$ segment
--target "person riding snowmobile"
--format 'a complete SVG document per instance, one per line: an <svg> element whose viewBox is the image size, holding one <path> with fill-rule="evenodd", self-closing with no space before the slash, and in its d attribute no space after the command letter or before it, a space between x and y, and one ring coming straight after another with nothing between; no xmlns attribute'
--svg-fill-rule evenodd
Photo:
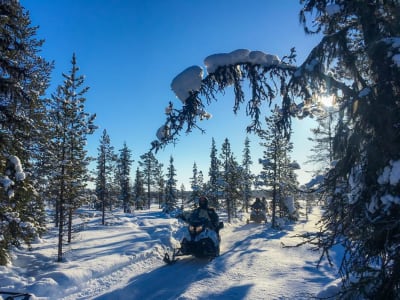
<svg viewBox="0 0 400 300"><path fill-rule="evenodd" d="M219 238L219 228L220 230L219 221L219 217L214 208L209 207L208 205L208 201L207 197L201 195L198 201L198 207L191 212L189 216L185 215L182 216L182 219L187 221L195 219L200 219L204 218L204 219L208 220L208 227L216 232Z"/></svg>
<svg viewBox="0 0 400 300"><path fill-rule="evenodd" d="M257 197L256 200L251 206L252 209L259 209L263 211L265 211L266 207L265 208L265 204L260 201L260 198Z"/></svg>

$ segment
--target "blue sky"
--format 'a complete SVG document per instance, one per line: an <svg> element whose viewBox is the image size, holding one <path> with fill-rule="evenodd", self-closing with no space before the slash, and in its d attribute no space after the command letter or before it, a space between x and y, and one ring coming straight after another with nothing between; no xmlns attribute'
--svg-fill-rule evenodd
<svg viewBox="0 0 400 300"><path fill-rule="evenodd" d="M195 65L204 66L203 61L208 55L242 49L258 50L281 57L289 53L291 47L297 47L298 63L302 62L320 38L306 36L298 22L298 14L301 7L296 0L144 0L37 0L33 1L21 0L21 4L29 11L33 25L39 25L38 38L45 39L41 55L50 61L55 62L49 94L55 91L55 87L62 82L61 73L70 71L72 53L76 53L80 73L86 76L85 84L91 88L86 95L86 112L97 114L96 124L100 127L98 131L88 139L89 155L97 156L97 149L102 131L106 129L116 150L121 149L125 141L132 151L135 171L140 156L149 150L151 141L156 139L155 133L165 120L164 110L170 100L179 107L180 103L169 86L174 77L189 66ZM207 109L214 117L200 124L207 133L194 132L187 136L183 133L178 144L168 146L156 154L157 158L164 163L165 172L172 154L177 171L178 187L183 183L188 191L194 161L207 179L211 144L213 136L219 151L225 138L229 139L235 156L241 161L246 134L245 129L251 120L245 116L245 106L235 116L232 110L233 104L232 93L228 90L226 95L220 95L217 102L212 103ZM294 151L292 155L302 166L298 180L304 183L310 176L304 172L312 168L303 164L311 144L306 139L313 124L310 120L294 121ZM259 141L256 136L250 135L254 172L261 170L257 160L262 157L262 150L258 145Z"/></svg>

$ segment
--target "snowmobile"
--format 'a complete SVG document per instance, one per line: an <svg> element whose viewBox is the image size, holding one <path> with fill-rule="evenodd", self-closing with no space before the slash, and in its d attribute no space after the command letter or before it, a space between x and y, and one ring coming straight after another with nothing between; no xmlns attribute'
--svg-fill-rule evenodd
<svg viewBox="0 0 400 300"><path fill-rule="evenodd" d="M180 248L174 249L172 255L172 259L169 254L170 253L165 253L164 260L167 264L170 264L176 262L178 256L184 256L191 255L198 258L203 258L212 259L219 256L220 250L220 238L217 232L224 227L223 222L219 222L217 230L212 229L207 219L202 218L200 219L189 220L189 224L185 229L183 237L180 244Z"/></svg>
<svg viewBox="0 0 400 300"><path fill-rule="evenodd" d="M263 209L259 208L252 208L250 215L250 220L247 220L247 223L251 222L249 221L253 221L257 223L267 222L266 213Z"/></svg>

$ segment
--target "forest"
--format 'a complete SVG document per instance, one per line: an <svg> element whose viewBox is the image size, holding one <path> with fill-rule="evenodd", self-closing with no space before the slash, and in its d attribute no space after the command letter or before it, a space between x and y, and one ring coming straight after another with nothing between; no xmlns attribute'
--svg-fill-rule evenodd
<svg viewBox="0 0 400 300"><path fill-rule="evenodd" d="M44 42L36 37L36 26L31 24L29 13L16 0L0 2L0 266L12 262L10 253L14 247L31 244L33 240L47 231L48 207L52 221L58 232L57 262L63 262L66 245L72 241L74 213L83 205L91 204L102 212L102 219L115 208L122 208L124 212L149 209L156 202L165 213L171 214L177 209L193 207L200 195L206 195L217 210L226 213L228 223L238 216L238 212L247 211L255 196L264 195L270 199L272 216L271 227L279 229L278 217L293 222L297 221L296 199L309 197L320 201L324 211L319 222L319 232L303 235L304 242L317 248L329 260L331 248L341 245L345 252L340 268L342 288L338 297L349 299L399 299L400 281L400 5L398 0L335 1L315 0L301 0L300 22L307 34L321 33L322 39L301 64L296 64L296 49L280 60L263 53L237 50L230 53L212 54L204 60L208 71L205 77L199 67L189 67L172 80L172 88L182 103L182 108L168 102L165 121L157 133L158 140L152 142L152 150L141 155L138 169L132 170L132 151L126 145L116 152L106 129L99 140L98 157L89 157L86 148L87 137L97 130L96 115L86 112L85 104L88 88L78 66L76 54L72 55L70 67L51 96L47 97L53 63L38 55ZM189 187L177 187L173 156L168 162L159 162L154 155L160 149L176 141L179 134L201 129L197 122L210 116L206 110L229 85L234 87L234 112L244 105L252 121L244 130L257 134L265 151L261 162L263 169L259 175L251 173L252 157L248 139L244 141L240 160L230 147L228 136L219 148L212 140L208 173L204 174L194 162ZM291 119L300 119L311 116L316 118L318 126L312 130L313 151L309 162L317 166L313 182L300 188L294 171L300 167L292 158ZM262 103L268 103L269 112L261 111ZM244 90L249 86L250 98ZM89 171L91 161L96 167ZM328 106L324 100L331 99Z"/></svg>

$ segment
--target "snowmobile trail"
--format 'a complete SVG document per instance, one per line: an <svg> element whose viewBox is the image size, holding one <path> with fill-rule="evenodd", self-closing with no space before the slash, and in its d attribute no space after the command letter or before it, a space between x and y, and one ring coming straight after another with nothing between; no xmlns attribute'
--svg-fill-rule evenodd
<svg viewBox="0 0 400 300"><path fill-rule="evenodd" d="M187 288L191 284L197 280L199 275L207 264L208 260L200 260L190 257L181 258L172 266L164 265L137 276L131 278L124 287L102 295L94 299L100 300L111 299L177 299Z"/></svg>
<svg viewBox="0 0 400 300"><path fill-rule="evenodd" d="M274 230L267 225L254 224L234 225L228 224L222 231L221 255L210 261L197 259L189 256L181 258L173 265L158 266L146 272L130 278L125 286L95 298L99 300L116 299L178 299L182 300L197 299L303 299L309 299L321 290L323 286L333 280L324 265L317 271L316 264L319 257L319 253L312 253L307 246L288 248L283 248L282 243L293 245L300 241L290 237L292 233L296 233L313 230L314 220L301 221L293 225L287 225L284 229Z"/></svg>
<svg viewBox="0 0 400 300"><path fill-rule="evenodd" d="M3 290L27 292L34 295L39 300L53 300L121 299L138 300L146 299L213 300L238 299L242 300L273 299L308 299L325 289L325 285L337 279L337 270L322 264L318 270L315 263L319 260L319 253L310 251L307 246L285 248L281 245L296 245L300 240L290 237L297 234L316 231L315 224L320 216L319 208L315 208L307 221L303 215L296 223L283 224L279 230L270 229L270 224L245 223L248 218L234 219L232 223L227 223L225 214L220 216L225 225L220 232L221 236L220 255L212 260L195 258L191 256L180 256L176 264L166 265L163 260L166 249L176 248L185 224L179 220L163 214L157 209L129 214L117 211L108 217L106 226L100 225L101 214L89 208L82 211L88 213L85 223L85 230L79 232L80 237L71 244L62 264L53 262L58 238L50 233L47 239L39 240L32 245L34 250L22 249L15 251L15 257L13 266L0 268L0 284Z"/></svg>

